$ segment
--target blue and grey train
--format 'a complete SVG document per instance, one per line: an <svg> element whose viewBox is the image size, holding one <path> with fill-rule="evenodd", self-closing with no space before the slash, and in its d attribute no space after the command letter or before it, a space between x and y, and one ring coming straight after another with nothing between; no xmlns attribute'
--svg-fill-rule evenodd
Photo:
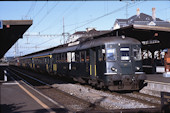
<svg viewBox="0 0 170 113"><path fill-rule="evenodd" d="M99 88L107 88L112 91L138 91L146 85L145 81L146 77L143 73L142 66L141 47L141 43L137 40L129 37L121 36L110 36L106 37L94 38L89 38L83 41L80 41L76 44L67 44L58 46L54 48L34 53L20 57L10 62L10 64L15 64L22 67L29 68L41 72L46 72L52 75L61 77L62 76L70 78L81 83L86 83Z"/></svg>

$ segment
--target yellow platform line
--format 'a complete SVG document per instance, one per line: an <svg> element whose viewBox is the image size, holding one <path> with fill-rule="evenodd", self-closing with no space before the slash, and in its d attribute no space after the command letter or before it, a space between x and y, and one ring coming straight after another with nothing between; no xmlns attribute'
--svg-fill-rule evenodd
<svg viewBox="0 0 170 113"><path fill-rule="evenodd" d="M21 85L18 83L18 86L24 91L32 98L39 104L44 108L50 113L54 113L56 112L51 109L45 104L31 93Z"/></svg>

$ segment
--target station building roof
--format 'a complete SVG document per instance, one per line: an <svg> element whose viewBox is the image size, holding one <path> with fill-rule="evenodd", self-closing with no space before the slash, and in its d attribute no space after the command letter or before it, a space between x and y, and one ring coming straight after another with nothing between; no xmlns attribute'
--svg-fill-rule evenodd
<svg viewBox="0 0 170 113"><path fill-rule="evenodd" d="M32 20L3 20L1 21L0 22L1 25L0 28L1 26L0 31L0 49L1 47L0 52L0 57L1 59L4 55L12 46L19 38L22 38L22 36L25 32L32 24Z"/></svg>

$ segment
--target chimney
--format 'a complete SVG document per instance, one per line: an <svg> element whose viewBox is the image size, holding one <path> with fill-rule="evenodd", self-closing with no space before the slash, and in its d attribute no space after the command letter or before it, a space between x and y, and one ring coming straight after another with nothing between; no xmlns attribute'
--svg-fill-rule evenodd
<svg viewBox="0 0 170 113"><path fill-rule="evenodd" d="M157 9L153 8L152 9L152 17L153 21L156 21L156 17L155 10Z"/></svg>
<svg viewBox="0 0 170 113"><path fill-rule="evenodd" d="M141 9L137 8L137 14L135 15L139 16L140 14L140 10Z"/></svg>
<svg viewBox="0 0 170 113"><path fill-rule="evenodd" d="M88 32L92 30L97 30L95 28L89 27L87 29L86 27L86 32Z"/></svg>

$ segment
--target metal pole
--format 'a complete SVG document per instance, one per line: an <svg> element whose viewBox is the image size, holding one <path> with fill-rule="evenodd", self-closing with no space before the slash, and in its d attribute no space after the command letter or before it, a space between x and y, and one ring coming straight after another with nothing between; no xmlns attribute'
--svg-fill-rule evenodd
<svg viewBox="0 0 170 113"><path fill-rule="evenodd" d="M6 76L7 72L8 71L4 70L4 80L6 83L7 79L7 74Z"/></svg>
<svg viewBox="0 0 170 113"><path fill-rule="evenodd" d="M63 19L63 35L64 45L65 43L65 31L64 20L64 16Z"/></svg>

